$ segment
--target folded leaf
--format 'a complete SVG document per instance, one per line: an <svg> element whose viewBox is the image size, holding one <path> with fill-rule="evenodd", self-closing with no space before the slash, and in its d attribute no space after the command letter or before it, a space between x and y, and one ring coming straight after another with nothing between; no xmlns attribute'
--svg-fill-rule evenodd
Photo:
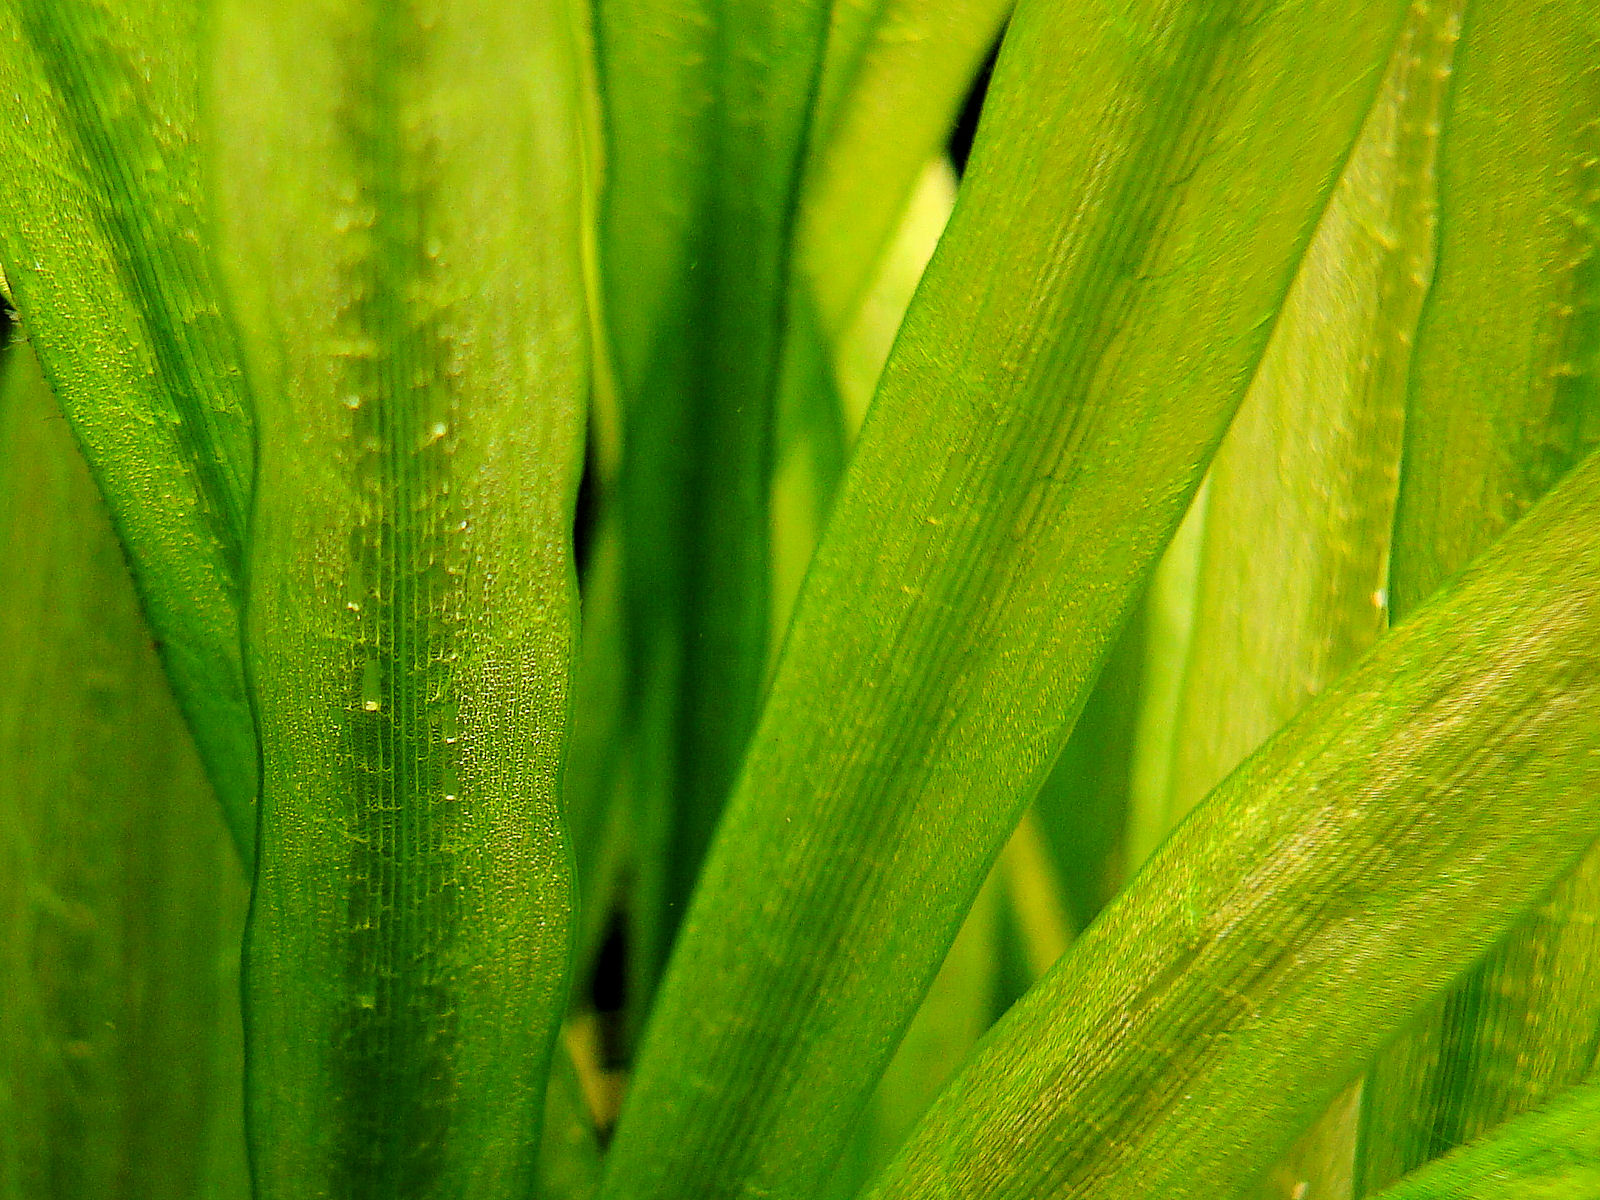
<svg viewBox="0 0 1600 1200"><path fill-rule="evenodd" d="M253 520L246 650L263 755L258 865L245 950L249 1126L257 1200L327 1196L524 1198L533 1186L552 1043L564 1005L573 925L570 851L556 795L567 726L576 603L570 540L588 382L582 246L581 79L574 10L561 3L310 0L264 6L245 0L220 6L214 64L218 202L230 289L244 330L260 417L259 487Z"/></svg>
<svg viewBox="0 0 1600 1200"><path fill-rule="evenodd" d="M253 838L256 756L239 651L239 589L251 471L251 415L233 338L204 249L208 229L196 136L202 6L170 0L140 0L112 7L89 0L5 0L0 53L0 177L0 262L45 371L83 448L130 560L149 623L239 847L247 852Z"/></svg>
<svg viewBox="0 0 1600 1200"><path fill-rule="evenodd" d="M1012 827L1059 752L1086 691L1238 402L1298 258L1372 96L1404 11L1400 3L1361 10L1330 0L1237 11L1208 4L1061 5L1039 0L1014 17L959 206L908 315L804 587L767 703L653 1018L609 1159L603 1194L620 1200L814 1194Z"/></svg>
<svg viewBox="0 0 1600 1200"><path fill-rule="evenodd" d="M1237 1195L1384 1042L1502 934L1600 834L1600 456L1589 460L1449 590L1381 642L1357 670L1327 691L1207 798L1051 974L1010 1012L872 1190L872 1197L1219 1197Z"/></svg>

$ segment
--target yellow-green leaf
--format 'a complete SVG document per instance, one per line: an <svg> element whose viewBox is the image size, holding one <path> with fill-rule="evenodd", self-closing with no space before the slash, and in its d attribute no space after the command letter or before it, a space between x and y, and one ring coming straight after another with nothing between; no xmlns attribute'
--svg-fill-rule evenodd
<svg viewBox="0 0 1600 1200"><path fill-rule="evenodd" d="M1237 1195L1395 1032L1514 923L1600 832L1600 457L1592 457L1491 551L1241 766L1200 805L1121 896L994 1031L870 1193L873 1199L1219 1197Z"/></svg>

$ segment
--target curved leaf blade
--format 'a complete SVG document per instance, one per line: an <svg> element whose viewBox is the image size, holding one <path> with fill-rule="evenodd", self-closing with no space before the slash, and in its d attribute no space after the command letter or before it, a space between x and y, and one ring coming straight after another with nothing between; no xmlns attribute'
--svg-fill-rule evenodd
<svg viewBox="0 0 1600 1200"><path fill-rule="evenodd" d="M1600 834L1600 562L1600 456L1589 461L1432 605L1384 639L1356 670L1323 695L1214 791L1054 970L1003 1021L871 1192L873 1198L1235 1196L1394 1032L1500 936Z"/></svg>
<svg viewBox="0 0 1600 1200"><path fill-rule="evenodd" d="M1407 388L1417 325L1433 274L1437 219L1436 159L1464 3L1448 0L1413 6L1376 101L1291 289L1258 373L1211 467L1205 541L1176 733L1165 825L1170 828L1246 757L1363 654L1386 628L1391 535L1400 476ZM1356 1139L1355 1095L1337 1100L1275 1168L1256 1196L1303 1200L1348 1200Z"/></svg>
<svg viewBox="0 0 1600 1200"><path fill-rule="evenodd" d="M201 7L169 0L145 0L112 8L85 0L6 0L7 31L0 38L0 89L7 111L0 127L0 262L34 345L110 508L162 655L239 847L247 855L253 837L256 755L239 650L240 577L251 476L252 418L236 347L204 249L209 231L197 138Z"/></svg>
<svg viewBox="0 0 1600 1200"><path fill-rule="evenodd" d="M573 927L571 854L557 796L577 608L570 544L587 384L580 78L572 12L564 5L309 0L264 6L243 0L218 12L215 100L219 198L231 288L246 335L260 416L260 474L253 521L246 651L263 752L259 854L244 956L250 1141L257 1200L319 1195L517 1198L533 1188L551 1047L564 1006Z"/></svg>

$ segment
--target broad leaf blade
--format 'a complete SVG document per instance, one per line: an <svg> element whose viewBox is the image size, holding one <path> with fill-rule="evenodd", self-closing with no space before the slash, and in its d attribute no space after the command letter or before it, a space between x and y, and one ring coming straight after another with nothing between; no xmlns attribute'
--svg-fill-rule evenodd
<svg viewBox="0 0 1600 1200"><path fill-rule="evenodd" d="M246 898L245 880L212 791L156 658L122 554L94 484L26 345L0 354L0 659L0 1010L0 1192L10 1200L244 1200L247 1192L242 1121L237 956Z"/></svg>
<svg viewBox="0 0 1600 1200"><path fill-rule="evenodd" d="M1593 458L1441 597L1393 634L1212 793L1057 967L998 1027L873 1190L873 1197L1235 1196L1381 1044L1531 906L1600 831L1600 570L1600 458Z"/></svg>
<svg viewBox="0 0 1600 1200"><path fill-rule="evenodd" d="M1600 47L1600 19L1586 2L1517 4L1486 0L1471 6L1440 154L1441 240L1437 280L1418 335L1401 492L1394 537L1391 593L1397 614L1407 613L1493 539L1600 437L1600 258L1600 79L1593 70ZM1366 1087L1359 1188L1375 1189L1584 1077L1600 1030L1600 855L1592 854L1442 1006L1380 1059Z"/></svg>
<svg viewBox="0 0 1600 1200"><path fill-rule="evenodd" d="M1237 403L1297 261L1372 95L1404 11L1399 3L1358 15L1332 0L1242 12L1191 4L1026 6L1014 17L962 198L901 333L807 581L758 729L658 1005L608 1161L605 1194L620 1200L814 1192L1016 819L1042 781L1116 632Z"/></svg>
<svg viewBox="0 0 1600 1200"><path fill-rule="evenodd" d="M259 5L243 0L219 11L215 94L219 198L231 288L247 337L260 417L260 465L251 557L247 654L264 758L258 867L244 954L250 1139L258 1200L324 1195L524 1197L533 1185L552 1043L564 1005L572 933L571 858L556 792L566 732L576 601L569 543L588 381L582 247L581 81L572 13L564 4L317 2Z"/></svg>
<svg viewBox="0 0 1600 1200"><path fill-rule="evenodd" d="M202 22L199 7L170 0L144 0L111 8L84 0L6 0L6 35L0 38L0 90L6 109L0 128L0 259L31 338L109 506L181 707L188 718L239 847L247 851L253 836L256 757L239 652L239 588L251 467L251 416L233 340L203 248L207 232L196 132L199 77L195 56Z"/></svg>

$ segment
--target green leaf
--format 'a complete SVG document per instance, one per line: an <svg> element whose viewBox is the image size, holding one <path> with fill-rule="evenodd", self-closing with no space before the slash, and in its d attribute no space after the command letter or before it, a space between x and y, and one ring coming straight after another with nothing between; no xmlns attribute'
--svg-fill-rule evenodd
<svg viewBox="0 0 1600 1200"><path fill-rule="evenodd" d="M246 854L253 838L256 756L239 651L239 590L251 467L251 416L234 342L203 247L208 231L196 134L199 74L195 58L203 7L174 0L144 0L112 7L86 0L6 0L0 48L0 176L0 261L34 345L108 504L180 705L187 716L238 845Z"/></svg>
<svg viewBox="0 0 1600 1200"><path fill-rule="evenodd" d="M581 582L580 643L574 673L571 740L563 779L562 800L573 843L580 902L575 974L586 979L612 914L613 896L623 867L621 837L627 803L627 688L629 682L623 588L623 549L618 510L609 504L600 514L592 534L587 569Z"/></svg>
<svg viewBox="0 0 1600 1200"><path fill-rule="evenodd" d="M1438 274L1418 335L1391 575L1395 612L1409 612L1539 497L1600 435L1600 263L1596 260L1600 199L1600 23L1591 4L1481 0L1469 9L1452 104L1446 116L1440 161L1441 223ZM1359 1178L1362 1189L1376 1189L1581 1078L1588 1071L1600 1025L1600 853L1592 854L1436 1012L1380 1059L1367 1083Z"/></svg>
<svg viewBox="0 0 1600 1200"><path fill-rule="evenodd" d="M1490 1133L1407 1177L1381 1193L1379 1200L1580 1200L1600 1194L1600 1084L1588 1083L1562 1090L1545 1106L1494 1128Z"/></svg>
<svg viewBox="0 0 1600 1200"><path fill-rule="evenodd" d="M607 186L601 224L606 306L623 412L625 451L621 479L637 731L635 828L639 833L632 944L638 968L631 999L636 1010L648 1002L754 723L769 642L769 517L774 406L780 370L794 208L830 7L822 0L602 0L595 7L607 118Z"/></svg>
<svg viewBox="0 0 1600 1200"><path fill-rule="evenodd" d="M1139 603L1113 647L1062 752L1036 798L1033 810L1041 839L1040 853L1046 855L1060 884L1059 902L1071 913L1070 925L1081 930L1123 885L1131 771L1145 665L1147 604Z"/></svg>
<svg viewBox="0 0 1600 1200"><path fill-rule="evenodd" d="M1172 826L1247 756L1364 653L1387 627L1387 580L1411 352L1434 261L1436 210L1434 168L1440 119L1465 0L1435 0L1413 9L1380 93L1292 287L1256 377L1212 465L1195 615L1178 718L1168 820Z"/></svg>
<svg viewBox="0 0 1600 1200"><path fill-rule="evenodd" d="M795 285L789 302L787 333L776 411L776 459L772 478L769 665L779 649L845 463L847 439L843 403L836 376L832 346L822 336L808 289Z"/></svg>
<svg viewBox="0 0 1600 1200"><path fill-rule="evenodd" d="M1500 936L1600 834L1600 586L1600 458L1592 458L1438 599L1393 633L1211 794L1055 969L1000 1024L870 1193L874 1197L1212 1197L1236 1195L1397 1029Z"/></svg>
<svg viewBox="0 0 1600 1200"><path fill-rule="evenodd" d="M573 929L571 859L557 794L566 730L577 601L569 546L588 382L582 246L583 171L577 9L481 0L464 4L237 0L218 10L214 104L221 238L259 405L260 459L252 538L246 651L263 755L258 866L245 949L249 1127L257 1200L319 1196L523 1198L533 1185L552 1043L563 1008Z"/></svg>
<svg viewBox="0 0 1600 1200"><path fill-rule="evenodd" d="M1436 238L1435 157L1463 4L1448 2L1414 6L1376 102L1289 294L1256 378L1211 467L1206 531L1165 805L1168 828L1366 650L1386 627L1390 538L1399 483L1406 390L1417 324L1432 276ZM1322 1200L1349 1194L1356 1128L1352 1098L1346 1096L1316 1123L1278 1166L1259 1196Z"/></svg>
<svg viewBox="0 0 1600 1200"><path fill-rule="evenodd" d="M848 444L856 439L910 302L952 214L958 183L950 161L942 156L927 165L917 182L893 235L882 249L871 281L851 322L833 343L832 352Z"/></svg>
<svg viewBox="0 0 1600 1200"><path fill-rule="evenodd" d="M1059 5L1040 0L1014 17L958 207L904 325L811 570L754 740L657 1005L608 1162L604 1194L616 1200L814 1194L1017 818L1043 780L1109 647L1236 406L1312 228L1372 97L1404 11L1399 3L1355 14L1335 0L1239 11L1205 4Z"/></svg>
<svg viewBox="0 0 1600 1200"><path fill-rule="evenodd" d="M593 1122L587 1109L579 1075L566 1039L561 1039L553 1059L546 1101L540 1164L538 1197L542 1200L591 1200L599 1186L601 1159Z"/></svg>
<svg viewBox="0 0 1600 1200"><path fill-rule="evenodd" d="M0 1010L0 1194L11 1200L243 1200L246 1193L236 953L245 907L245 880L211 788L161 671L121 552L94 484L26 345L0 354L0 658Z"/></svg>
<svg viewBox="0 0 1600 1200"><path fill-rule="evenodd" d="M1124 858L1129 875L1144 863L1170 831L1169 813L1172 775L1176 753L1176 728L1182 702L1186 668L1194 636L1200 570L1210 492L1209 476L1201 485L1153 573L1145 600L1145 658L1129 773L1128 825L1125 837Z"/></svg>
<svg viewBox="0 0 1600 1200"><path fill-rule="evenodd" d="M972 80L1016 0L840 0L836 3L817 104L816 127L796 239L800 272L813 297L823 335L832 342L847 329L923 170L940 152Z"/></svg>

